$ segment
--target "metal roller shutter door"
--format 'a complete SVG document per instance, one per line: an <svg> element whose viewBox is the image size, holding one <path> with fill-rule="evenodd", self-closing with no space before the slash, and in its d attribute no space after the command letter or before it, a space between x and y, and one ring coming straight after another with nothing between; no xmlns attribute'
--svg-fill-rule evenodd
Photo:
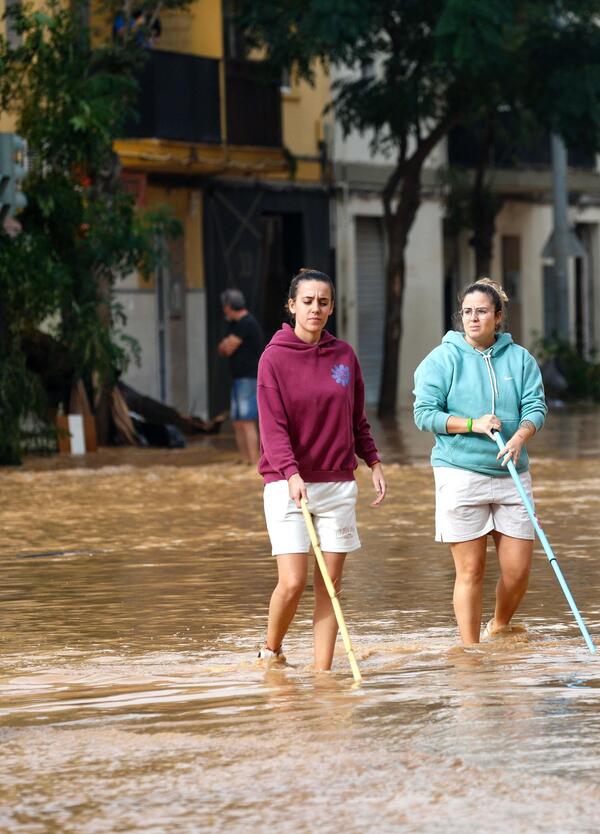
<svg viewBox="0 0 600 834"><path fill-rule="evenodd" d="M358 355L364 377L366 400L368 405L376 404L378 400L383 351L384 316L385 306L385 279L384 246L382 223L379 218L356 218L357 290L358 318Z"/></svg>

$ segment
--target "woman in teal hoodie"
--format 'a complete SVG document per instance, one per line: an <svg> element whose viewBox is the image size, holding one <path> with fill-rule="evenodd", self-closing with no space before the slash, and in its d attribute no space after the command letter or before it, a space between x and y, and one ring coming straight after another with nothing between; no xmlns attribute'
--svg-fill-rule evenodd
<svg viewBox="0 0 600 834"><path fill-rule="evenodd" d="M531 482L525 445L543 425L547 410L540 371L534 358L527 350L513 342L511 334L501 332L508 298L499 285L484 278L467 287L460 300L461 331L449 331L440 344L421 363L415 373L415 421L419 429L432 432L436 438L431 457L436 486L436 540L449 543L456 570L453 603L461 638L466 645L479 643L482 617L482 593L488 534L492 535L498 555L500 575L497 585L494 617L487 624L485 634L491 636L510 629L510 621L527 590L533 549L533 528L506 467L509 460L514 463L527 492L531 498ZM493 437L494 430L502 430L507 443L500 453Z"/></svg>

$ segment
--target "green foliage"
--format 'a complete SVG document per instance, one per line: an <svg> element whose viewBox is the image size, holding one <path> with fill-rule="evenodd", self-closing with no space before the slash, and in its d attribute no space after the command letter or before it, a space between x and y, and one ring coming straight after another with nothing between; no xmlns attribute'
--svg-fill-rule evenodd
<svg viewBox="0 0 600 834"><path fill-rule="evenodd" d="M0 109L15 114L18 132L28 140L31 168L23 186L29 203L19 219L24 232L12 239L1 236L0 275L5 320L12 322L0 356L2 387L1 434L14 451L4 456L18 459L18 422L33 409L43 414L39 388L27 370L20 346L21 335L50 316L54 336L69 353L75 379L97 380L108 386L140 353L135 342L123 334L124 312L114 299L113 284L139 267L148 274L164 256L163 237L179 233L180 227L167 210L139 215L133 199L120 182L120 163L111 146L134 116L138 89L136 78L147 53L136 38L94 47L88 30L83 26L85 2L64 5L57 0L48 0L42 9L15 4L12 12L21 42L15 47L0 37ZM27 291L35 274L36 292ZM28 381L20 387L19 377ZM174 0L169 5L185 5Z"/></svg>
<svg viewBox="0 0 600 834"><path fill-rule="evenodd" d="M373 148L392 151L402 151L410 134L417 139L424 133L426 120L441 118L445 112L447 77L444 66L436 58L434 28L444 5L443 0L408 0L374 3L369 0L291 0L268 0L259 4L246 0L238 3L240 25L246 30L251 44L265 47L269 58L275 65L290 68L309 81L313 79L315 59L330 65L345 65L353 73L334 82L334 110L344 130L373 130ZM370 71L375 58L378 62L375 72Z"/></svg>
<svg viewBox="0 0 600 834"><path fill-rule="evenodd" d="M437 27L439 56L454 66L457 73L465 80L471 73L470 94L488 111L495 106L509 105L516 115L526 114L538 126L561 135L568 146L577 146L593 152L600 148L600 28L598 24L599 2L527 0L490 0L484 4L476 0L448 0ZM476 107L472 112L476 119L479 115Z"/></svg>
<svg viewBox="0 0 600 834"><path fill-rule="evenodd" d="M51 314L56 306L61 278L60 264L55 263L40 239L24 234L12 238L0 231L0 464L15 464L20 462L20 425L23 418L30 413L44 414L44 404L43 393L36 377L29 371L21 345L22 336L27 329L39 325L46 316Z"/></svg>
<svg viewBox="0 0 600 834"><path fill-rule="evenodd" d="M587 126L586 142L594 149L600 147L600 2L529 0L390 0L263 0L238 0L239 21L252 45L265 47L269 59L278 67L293 67L300 76L312 80L316 59L331 65L343 65L354 73L334 85L334 109L345 130L374 130L374 146L405 153L410 139L418 145L440 120L453 113L464 122L477 118L495 103L535 113L537 123L560 133L570 145L578 142L583 124ZM375 72L363 72L376 60Z"/></svg>
<svg viewBox="0 0 600 834"><path fill-rule="evenodd" d="M578 353L576 349L567 342L557 337L537 338L531 350L541 364L552 361L559 372L564 378L567 384L565 392L560 392L562 398L570 400L591 400L595 402L600 402L600 364L594 355L588 360Z"/></svg>
<svg viewBox="0 0 600 834"><path fill-rule="evenodd" d="M451 237L456 237L465 229L470 227L470 204L472 185L472 179L467 171L459 166L441 168L436 174L444 196L446 230Z"/></svg>
<svg viewBox="0 0 600 834"><path fill-rule="evenodd" d="M382 194L388 239L386 335L379 414L391 416L395 410L405 264L404 252L421 200L421 171L427 157L453 126L479 123L498 108L508 105L515 114L532 113L537 126L560 133L569 145L579 144L583 133L587 149L600 150L600 0L378 0L236 0L239 23L253 45L262 47L275 67L293 69L299 76L313 81L315 61L342 69L333 86L333 110L346 135L353 130L370 134L372 149L386 152L394 164ZM485 203L482 189L473 204L485 208L488 229L493 222L495 206Z"/></svg>

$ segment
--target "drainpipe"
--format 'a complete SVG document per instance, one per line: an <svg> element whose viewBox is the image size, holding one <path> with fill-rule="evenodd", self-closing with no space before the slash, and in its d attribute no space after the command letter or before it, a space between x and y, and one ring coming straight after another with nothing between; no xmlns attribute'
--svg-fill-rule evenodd
<svg viewBox="0 0 600 834"><path fill-rule="evenodd" d="M342 232L340 242L340 274L338 280L341 276L343 289L341 311L341 320L343 338L347 340L351 338L349 331L349 282L348 278L349 268L349 254L348 250L349 246L349 184L344 177L344 180L337 183L342 195L342 208L341 212L342 224Z"/></svg>

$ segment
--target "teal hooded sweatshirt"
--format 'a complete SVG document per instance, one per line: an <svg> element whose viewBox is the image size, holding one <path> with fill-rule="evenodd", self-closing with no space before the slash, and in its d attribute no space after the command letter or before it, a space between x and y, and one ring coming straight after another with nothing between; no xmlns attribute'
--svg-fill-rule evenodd
<svg viewBox="0 0 600 834"><path fill-rule="evenodd" d="M502 423L501 431L505 441L512 436L522 421L530 420L538 431L542 428L547 411L541 374L535 359L527 350L513 342L511 335L506 333L499 334L491 347L483 351L472 348L460 332L449 331L444 337L441 344L428 354L415 371L415 389L414 417L418 429L435 433L436 440L431 457L432 466L460 468L493 476L509 476L508 470L497 459L498 449L497 444L484 434L447 434L446 425L449 416L477 418L486 414L495 414ZM517 468L519 472L526 471L530 462L524 447Z"/></svg>

